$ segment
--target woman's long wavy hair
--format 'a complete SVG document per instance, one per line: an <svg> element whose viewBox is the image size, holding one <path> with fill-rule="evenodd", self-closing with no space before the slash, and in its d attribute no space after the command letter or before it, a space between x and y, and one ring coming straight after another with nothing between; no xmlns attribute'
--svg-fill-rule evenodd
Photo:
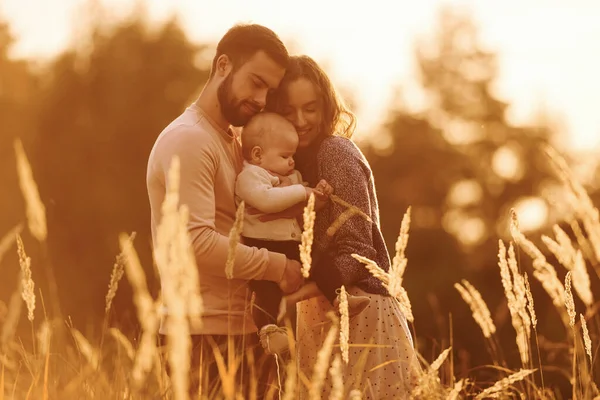
<svg viewBox="0 0 600 400"><path fill-rule="evenodd" d="M322 111L322 120L319 135L324 136L334 135L351 138L354 133L356 125L356 120L355 116L349 109L342 98L337 92L330 79L320 66L310 57L304 55L300 56L293 56L289 58L289 63L284 76L277 90L268 96L266 109L275 112L281 112L286 105L287 89L289 84L296 81L301 78L305 78L314 84L321 101Z"/></svg>

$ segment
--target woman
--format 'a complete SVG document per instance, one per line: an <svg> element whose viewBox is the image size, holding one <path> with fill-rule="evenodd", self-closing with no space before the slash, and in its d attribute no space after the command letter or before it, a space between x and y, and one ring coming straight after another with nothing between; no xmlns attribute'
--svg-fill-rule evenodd
<svg viewBox="0 0 600 400"><path fill-rule="evenodd" d="M373 177L369 164L357 146L350 140L355 127L355 118L342 102L324 71L308 56L291 57L289 66L279 88L269 99L267 108L282 115L294 124L299 136L299 144L295 159L297 168L312 187L324 178L333 188L334 194L347 204L332 200L318 213L315 221L311 276L327 273L325 279L315 279L327 285L318 287L322 293L335 293L335 289L345 285L349 293L358 296L367 296L370 300L368 307L350 320L350 338L349 363L344 366L344 380L347 394L351 389L361 389L364 398L383 399L406 398L419 366L405 317L401 312L395 299L391 298L381 282L370 274L363 264L350 255L354 253L370 258L385 270L389 269L390 259L379 225L379 212ZM320 295L298 303L297 337L299 369L310 379L317 354L330 327L330 321L326 314L330 310L333 299ZM356 207L367 216L356 213L346 220L348 205ZM327 381L323 389L328 392L331 385ZM326 268L322 265L334 265L336 268ZM300 393L300 398L306 397L306 393Z"/></svg>

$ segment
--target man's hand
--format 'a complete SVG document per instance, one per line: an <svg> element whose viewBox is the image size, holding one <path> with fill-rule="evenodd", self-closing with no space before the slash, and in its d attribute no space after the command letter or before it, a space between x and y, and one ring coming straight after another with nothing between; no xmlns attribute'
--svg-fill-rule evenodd
<svg viewBox="0 0 600 400"><path fill-rule="evenodd" d="M301 273L301 265L298 261L294 260L287 259L286 262L283 278L279 283L280 288L284 294L287 294L295 292L303 285L304 279Z"/></svg>

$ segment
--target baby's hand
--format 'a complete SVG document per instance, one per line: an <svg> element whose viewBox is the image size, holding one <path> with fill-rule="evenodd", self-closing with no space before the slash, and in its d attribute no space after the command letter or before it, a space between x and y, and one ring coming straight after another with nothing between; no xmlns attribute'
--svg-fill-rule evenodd
<svg viewBox="0 0 600 400"><path fill-rule="evenodd" d="M279 176L279 180L280 182L278 186L283 187L287 186L291 186L293 184L291 180L288 176Z"/></svg>

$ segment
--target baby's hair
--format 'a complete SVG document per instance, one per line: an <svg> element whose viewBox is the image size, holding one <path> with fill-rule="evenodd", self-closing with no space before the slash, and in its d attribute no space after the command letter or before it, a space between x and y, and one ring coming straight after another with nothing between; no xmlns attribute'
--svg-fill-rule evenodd
<svg viewBox="0 0 600 400"><path fill-rule="evenodd" d="M266 141L270 139L272 134L281 134L277 128L287 126L291 126L295 130L290 122L279 114L271 112L261 112L252 117L244 127L241 134L242 150L243 157L247 160L251 160L251 151L256 146L262 146Z"/></svg>

